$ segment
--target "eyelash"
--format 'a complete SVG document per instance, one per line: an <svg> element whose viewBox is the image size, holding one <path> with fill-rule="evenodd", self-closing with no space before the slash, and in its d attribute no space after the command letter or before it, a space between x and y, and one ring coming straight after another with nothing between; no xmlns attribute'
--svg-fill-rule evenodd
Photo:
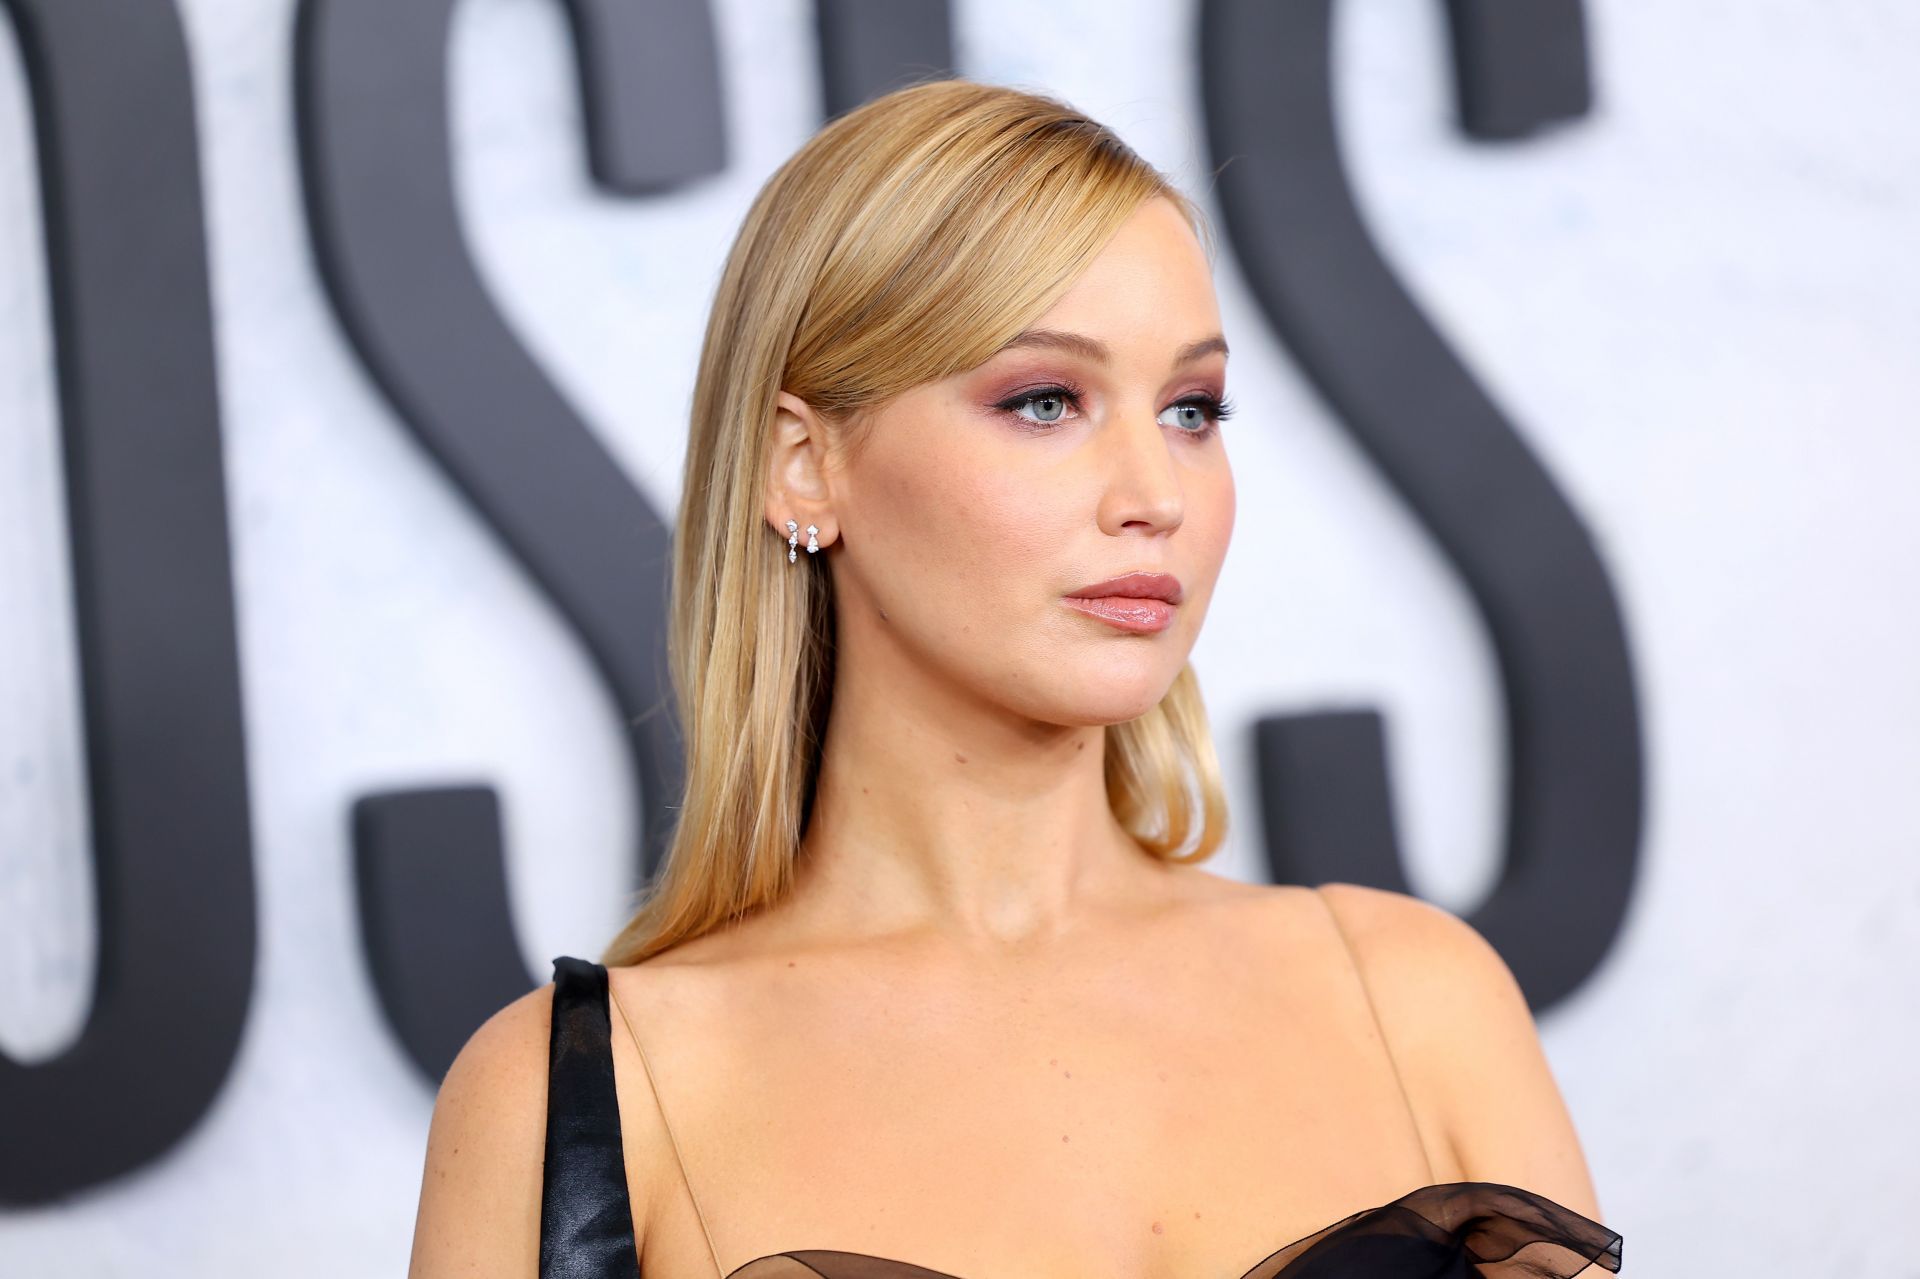
<svg viewBox="0 0 1920 1279"><path fill-rule="evenodd" d="M1077 409L1081 403L1082 393L1079 388L1065 385L1053 385L1022 392L997 403L995 407L1007 413L1028 429L1045 430L1057 426L1062 422L1038 422L1017 412L1016 408L1040 399L1057 398L1067 400ZM1193 439L1208 438L1217 432L1221 423L1232 415L1234 407L1230 398L1199 393L1181 399L1168 406L1197 405L1207 414L1207 425L1199 429L1175 428Z"/></svg>

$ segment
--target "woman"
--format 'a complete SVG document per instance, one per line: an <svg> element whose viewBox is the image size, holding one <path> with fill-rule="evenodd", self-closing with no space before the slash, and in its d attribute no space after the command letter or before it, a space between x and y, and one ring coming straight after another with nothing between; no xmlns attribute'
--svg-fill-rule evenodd
<svg viewBox="0 0 1920 1279"><path fill-rule="evenodd" d="M747 216L716 294L695 389L671 609L672 671L686 732L687 784L669 859L601 963L556 959L556 980L500 1011L475 1033L446 1076L434 1111L413 1258L414 1277L512 1275L874 1279L1080 1275L1270 1279L1318 1276L1571 1275L1593 1263L1618 1270L1620 1236L1602 1225L1580 1146L1511 973L1475 930L1437 906L1361 885L1251 886L1200 868L1224 836L1222 787L1189 657L1228 545L1236 498L1222 433L1227 361L1201 213L1106 129L1047 97L946 79L894 92L830 123L772 177Z"/></svg>

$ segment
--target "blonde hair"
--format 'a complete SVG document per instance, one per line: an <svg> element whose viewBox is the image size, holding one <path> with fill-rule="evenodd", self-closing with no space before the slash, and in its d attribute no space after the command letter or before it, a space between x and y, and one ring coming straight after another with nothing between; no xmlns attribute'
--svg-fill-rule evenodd
<svg viewBox="0 0 1920 1279"><path fill-rule="evenodd" d="M790 567L785 540L764 521L764 488L776 393L789 390L841 430L907 388L976 368L1060 297L1144 199L1170 199L1213 255L1214 238L1202 211L1106 127L1040 93L950 78L915 84L877 98L829 122L776 172L753 201L727 259L708 320L693 397L669 607L669 664L685 737L685 790L666 858L600 960L614 966L633 964L778 900L789 888L810 809L832 689L834 650L831 575L804 555ZM1187 662L1154 709L1106 730L1105 785L1115 819L1152 855L1192 863L1212 855L1225 836L1226 799L1196 677Z"/></svg>

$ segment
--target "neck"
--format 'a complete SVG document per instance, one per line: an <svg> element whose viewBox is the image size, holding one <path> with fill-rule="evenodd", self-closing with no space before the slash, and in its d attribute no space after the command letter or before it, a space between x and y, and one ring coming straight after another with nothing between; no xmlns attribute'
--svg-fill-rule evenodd
<svg viewBox="0 0 1920 1279"><path fill-rule="evenodd" d="M951 683L936 684L889 645L868 645L860 658L843 648L812 812L802 845L792 905L812 925L841 937L911 933L939 935L971 946L1010 947L1058 938L1091 910L1150 892L1165 868L1128 836L1109 810L1104 777L1105 728L1049 725L982 701Z"/></svg>

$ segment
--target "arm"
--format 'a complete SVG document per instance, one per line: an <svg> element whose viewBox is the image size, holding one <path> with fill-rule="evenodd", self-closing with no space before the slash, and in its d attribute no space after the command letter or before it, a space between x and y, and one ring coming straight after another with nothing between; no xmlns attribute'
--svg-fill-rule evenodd
<svg viewBox="0 0 1920 1279"><path fill-rule="evenodd" d="M1499 1182L1532 1190L1599 1222L1600 1210L1578 1136L1541 1045L1533 1017L1517 981L1497 951L1475 928L1444 908L1409 895L1353 884L1331 883L1319 889L1347 935L1410 1094L1439 1118L1461 1169L1461 1179Z"/></svg>
<svg viewBox="0 0 1920 1279"><path fill-rule="evenodd" d="M546 1099L552 982L497 1011L464 1045L441 1084L432 1116L408 1279L523 1277L537 1272L546 1118Z"/></svg>

